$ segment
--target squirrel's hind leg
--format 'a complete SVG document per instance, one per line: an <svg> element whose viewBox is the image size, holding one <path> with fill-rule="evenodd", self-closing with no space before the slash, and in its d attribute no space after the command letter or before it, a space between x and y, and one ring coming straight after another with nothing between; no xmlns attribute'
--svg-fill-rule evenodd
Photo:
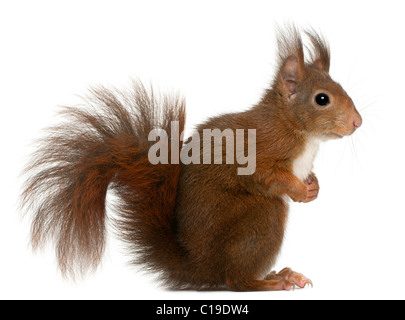
<svg viewBox="0 0 405 320"><path fill-rule="evenodd" d="M265 281L281 281L283 280L288 282L288 283L292 284L293 287L297 286L301 288L303 288L307 285L313 286L312 281L301 274L293 271L289 268L285 268L278 273L274 271L269 274L265 277Z"/></svg>
<svg viewBox="0 0 405 320"><path fill-rule="evenodd" d="M245 281L239 282L227 281L227 285L231 290L240 291L274 291L289 290L294 287L294 284L284 279L280 278L281 279L263 280L255 280Z"/></svg>
<svg viewBox="0 0 405 320"><path fill-rule="evenodd" d="M285 268L278 273L274 271L267 275L264 280L254 280L236 281L232 281L228 280L226 284L230 289L237 291L274 291L287 290L293 289L297 286L303 289L306 285L310 285L312 288L312 281L301 274L293 271L289 268Z"/></svg>

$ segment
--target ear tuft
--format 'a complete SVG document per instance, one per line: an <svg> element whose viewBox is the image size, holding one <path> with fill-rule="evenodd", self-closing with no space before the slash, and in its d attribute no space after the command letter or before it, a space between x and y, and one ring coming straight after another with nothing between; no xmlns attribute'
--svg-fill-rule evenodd
<svg viewBox="0 0 405 320"><path fill-rule="evenodd" d="M310 64L315 67L329 73L330 63L330 49L328 44L324 37L319 34L313 29L305 30L305 33L311 42L312 46L312 50L308 50L310 57Z"/></svg>

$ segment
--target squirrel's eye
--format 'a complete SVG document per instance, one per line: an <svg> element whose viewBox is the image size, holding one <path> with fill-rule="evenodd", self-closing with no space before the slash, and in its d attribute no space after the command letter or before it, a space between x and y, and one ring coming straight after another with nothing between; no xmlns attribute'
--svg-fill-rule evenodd
<svg viewBox="0 0 405 320"><path fill-rule="evenodd" d="M330 99L328 95L324 93L318 93L315 98L315 102L320 106L326 106L330 103Z"/></svg>

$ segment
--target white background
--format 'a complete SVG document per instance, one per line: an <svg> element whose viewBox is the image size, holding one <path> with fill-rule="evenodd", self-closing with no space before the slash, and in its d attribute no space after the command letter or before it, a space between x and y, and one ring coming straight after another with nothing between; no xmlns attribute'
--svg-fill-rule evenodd
<svg viewBox="0 0 405 320"><path fill-rule="evenodd" d="M7 299L236 299L404 299L405 239L404 104L404 39L405 23L400 1L206 1L21 1L0 1L0 102L1 106L0 261L0 299ZM63 280L57 271L52 248L33 255L28 245L29 219L22 219L17 204L22 180L18 176L31 150L30 142L40 135L41 129L55 123L58 106L74 104L90 85L100 84L124 87L129 85L131 77L138 77L147 83L151 81L163 91L179 91L186 97L188 112L188 130L207 117L223 112L243 110L256 103L272 78L275 62L274 24L291 21L301 26L311 25L324 33L330 43L332 51L331 74L350 94L364 118L364 125L353 137L326 143L322 146L315 165L321 187L320 198L309 204L292 204L284 245L275 268L291 267L312 279L315 287L288 292L257 292L253 293L170 291L156 285L152 278L127 265L122 244L111 236L101 268L94 275L75 283Z"/></svg>

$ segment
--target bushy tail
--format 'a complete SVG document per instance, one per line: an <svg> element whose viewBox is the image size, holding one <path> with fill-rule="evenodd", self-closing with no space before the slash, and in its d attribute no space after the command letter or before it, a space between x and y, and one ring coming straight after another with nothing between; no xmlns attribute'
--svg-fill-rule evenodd
<svg viewBox="0 0 405 320"><path fill-rule="evenodd" d="M119 216L115 223L124 239L129 243L131 252L136 254L136 262L141 262L154 271L164 271L167 280L175 282L181 267L183 256L180 248L176 243L173 212L180 169L180 164L164 164L152 165L148 159L148 151L153 142L148 141L149 132L158 127L164 129L171 137L171 121L179 121L179 131L183 132L185 121L185 102L178 98L156 97L152 90L148 92L141 83L134 83L133 90L122 92L101 87L91 90L91 95L86 101L86 108L64 108L61 113L67 121L56 127L50 128L47 136L43 139L25 171L28 176L22 196L23 207L34 212L31 238L33 247L38 248L50 240L55 240L58 263L63 274L73 276L84 273L97 267L102 257L106 236L106 191L112 188L119 197L118 204Z"/></svg>

